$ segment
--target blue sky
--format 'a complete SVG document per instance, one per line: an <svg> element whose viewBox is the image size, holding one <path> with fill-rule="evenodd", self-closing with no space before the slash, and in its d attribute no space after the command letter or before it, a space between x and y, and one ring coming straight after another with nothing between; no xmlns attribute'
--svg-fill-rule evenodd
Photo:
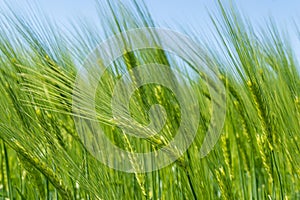
<svg viewBox="0 0 300 200"><path fill-rule="evenodd" d="M208 15L208 12L214 12L216 9L216 1L210 0L145 0L155 20L162 24L167 24L172 27L177 24L179 24L184 27L189 25L205 34L207 30L206 28L211 26ZM289 30L293 31L293 22L300 25L300 0L239 0L235 2L239 9L256 24L261 24L271 15L275 21L279 23L280 27L285 30ZM19 9L23 9L32 4L37 3L47 15L50 15L63 26L66 24L69 19L73 20L82 17L92 21L92 20L96 21L96 13L95 0L7 0L12 7L18 7ZM291 34L292 40L297 44L295 34ZM0 0L0 8L3 7L5 0ZM300 50L300 45L295 48ZM126 3L126 0L121 1Z"/></svg>
<svg viewBox="0 0 300 200"><path fill-rule="evenodd" d="M168 23L174 23L175 21L181 23L188 23L194 25L198 25L208 20L207 11L215 11L215 1L211 0L145 0L148 6L155 19L159 21L164 21ZM262 20L271 15L277 20L282 22L294 19L300 22L300 0L240 0L235 2L242 12L252 19L258 20ZM22 8L27 5L32 5L35 1L47 13L52 15L57 20L64 22L68 19L80 16L92 19L96 17L95 0L18 0L8 0L9 4L13 6ZM4 5L4 0L0 0L0 8ZM121 1L126 3L126 0Z"/></svg>

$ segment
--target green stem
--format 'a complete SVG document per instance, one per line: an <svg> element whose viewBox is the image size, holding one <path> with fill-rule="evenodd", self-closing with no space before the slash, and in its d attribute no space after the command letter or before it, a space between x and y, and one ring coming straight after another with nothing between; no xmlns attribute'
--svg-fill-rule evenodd
<svg viewBox="0 0 300 200"><path fill-rule="evenodd" d="M8 188L8 195L10 199L13 199L13 193L10 177L10 172L9 163L7 149L5 144L3 140L3 146L5 161L5 165L6 173Z"/></svg>

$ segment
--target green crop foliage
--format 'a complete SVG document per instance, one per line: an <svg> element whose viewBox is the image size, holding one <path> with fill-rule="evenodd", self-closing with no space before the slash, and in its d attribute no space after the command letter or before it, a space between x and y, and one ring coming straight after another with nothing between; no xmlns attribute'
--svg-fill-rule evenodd
<svg viewBox="0 0 300 200"><path fill-rule="evenodd" d="M73 95L78 95L82 98L90 98L82 92L74 91L76 75L86 56L102 41L108 36L136 28L157 26L143 3L133 0L125 5L118 1L98 2L100 28L106 32L104 36L100 35L96 27L82 21L73 24L73 31L65 32L47 17L31 10L28 15L19 13L13 10L1 12L0 23L0 165L0 197L6 199L207 199L300 199L300 151L299 147L300 121L300 83L299 64L285 32L279 30L274 22L267 22L265 27L259 30L255 27L234 8L218 2L219 12L211 15L211 21L216 29L215 42L208 41L201 42L204 51L198 54L209 67L218 69L218 78L224 84L226 91L226 118L221 136L211 152L205 157L201 158L199 151L210 122L212 101L205 74L197 72L193 63L187 63L162 49L147 49L132 51L123 50L124 54L108 68L102 78L97 89L95 101L98 123L113 144L127 151L134 152L145 152L154 151L168 144L176 134L181 118L180 107L172 91L158 84L151 84L143 86L133 93L130 102L131 117L141 124L149 124L149 109L154 104L160 104L165 110L167 118L161 131L156 135L145 138L137 138L131 135L123 134L119 122L112 119L111 99L117 80L128 71L130 79L134 84L140 74L129 71L144 64L155 63L166 65L185 76L186 80L177 86L186 90L194 89L199 102L200 121L195 139L186 152L170 165L156 171L145 173L128 173L112 169L97 160L85 146L76 129L72 107ZM181 30L196 41L202 41L192 29ZM177 78L175 74L148 74L172 80ZM178 150L170 148L167 152L170 156L177 156ZM130 161L133 169L139 165L133 157ZM85 128L88 133L93 131L87 122ZM87 110L85 120L91 119ZM218 51L212 44L218 43ZM132 124L123 125L135 129ZM99 57L99 66L104 67ZM159 37L156 45L160 46ZM194 104L187 109L194 109Z"/></svg>

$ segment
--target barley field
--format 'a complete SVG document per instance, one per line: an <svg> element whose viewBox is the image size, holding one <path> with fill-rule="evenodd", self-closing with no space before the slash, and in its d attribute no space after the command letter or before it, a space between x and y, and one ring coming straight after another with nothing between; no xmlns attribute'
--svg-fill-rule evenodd
<svg viewBox="0 0 300 200"><path fill-rule="evenodd" d="M73 31L63 30L51 19L32 10L26 16L11 10L0 11L0 164L0 199L140 199L229 199L285 199L300 199L300 69L298 61L299 52L295 52L286 32L298 30L281 30L274 21L266 21L264 27L256 28L234 7L218 1L218 13L211 13L211 21L217 33L205 41L190 28L179 30L200 46L176 45L179 52L191 52L200 62L188 62L188 58L181 58L161 47L164 39L154 32L143 32L141 45L158 48L133 49L133 44L141 40L131 41L121 34L119 38L125 45L121 55L108 66L102 53L117 51L116 46L110 45L105 49L94 49L107 38L127 31L157 26L146 6L140 1L131 0L129 5L114 1L98 2L99 23L106 35L101 35L95 26L84 21L73 23ZM171 162L156 168L165 159L140 162L133 154L162 151ZM220 127L218 139L204 156L201 152L209 127ZM109 151L106 143L97 141L97 134L100 129L111 144L131 154L126 158ZM172 145L172 140L185 122L183 139L191 142L184 151ZM90 95L89 82L80 76L85 72L90 75L98 74L98 68L103 70L102 76L94 87L94 93ZM129 99L119 99L117 109L112 98L125 90L128 83L136 86ZM144 85L138 83L148 77L173 85L174 91L155 81ZM162 67L143 72L134 70L154 63ZM96 55L94 62L86 64L91 51ZM211 70L212 75L200 70L200 64ZM123 85L120 90L114 90L121 79ZM77 87L78 80L82 81L83 87ZM179 39L171 44L182 44ZM217 88L213 81L220 83Z"/></svg>

